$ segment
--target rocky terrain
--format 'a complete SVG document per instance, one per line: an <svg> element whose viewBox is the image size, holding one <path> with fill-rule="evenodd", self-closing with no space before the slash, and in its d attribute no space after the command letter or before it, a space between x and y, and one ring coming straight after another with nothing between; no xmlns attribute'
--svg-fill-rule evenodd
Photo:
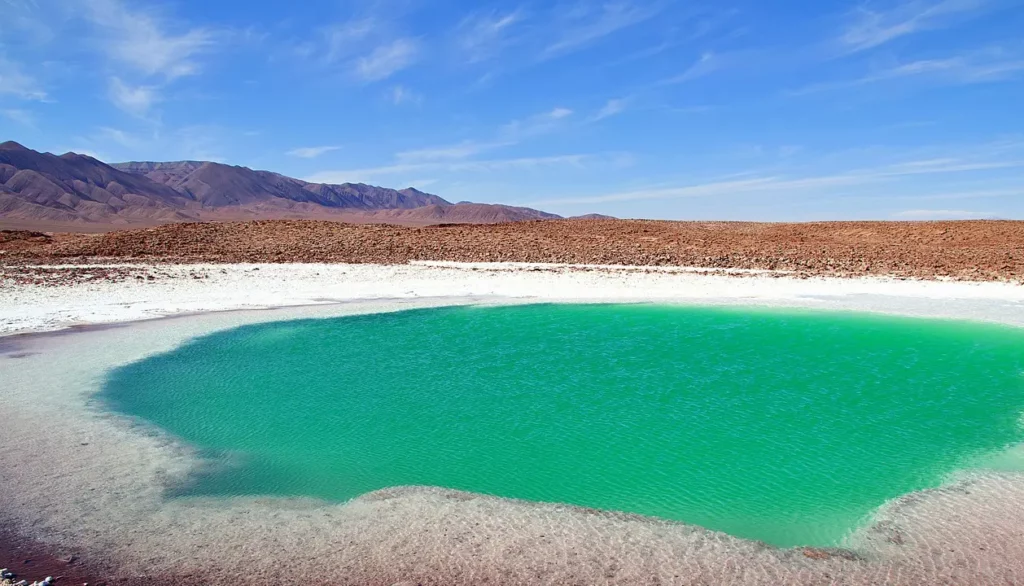
<svg viewBox="0 0 1024 586"><path fill-rule="evenodd" d="M1024 222L1004 221L904 222L835 222L791 224L609 220L553 220L485 225L442 225L416 228L387 225L360 225L321 221L282 220L229 223L189 223L102 234L45 234L33 232L0 232L0 264L21 264L102 262L304 262L400 264L415 260L478 262L518 262L702 267L713 269L760 269L801 276L891 276L908 278L1024 281Z"/></svg>
<svg viewBox="0 0 1024 586"><path fill-rule="evenodd" d="M175 222L283 218L320 218L358 222L378 222L420 225L442 223L483 223L558 217L536 210L493 204L451 203L438 196L410 188L398 190L361 184L314 184L271 172L205 161L133 162L109 165L91 157L70 152L60 155L36 152L12 141L0 144L0 227L60 228L77 231L96 231L97 226L155 225Z"/></svg>

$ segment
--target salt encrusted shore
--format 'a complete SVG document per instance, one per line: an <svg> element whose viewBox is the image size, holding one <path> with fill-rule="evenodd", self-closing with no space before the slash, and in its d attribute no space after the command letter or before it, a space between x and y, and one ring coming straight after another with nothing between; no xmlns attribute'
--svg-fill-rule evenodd
<svg viewBox="0 0 1024 586"><path fill-rule="evenodd" d="M16 534L38 538L55 551L75 552L105 568L106 576L126 582L365 584L1024 584L1024 478L1014 472L967 472L940 489L909 495L886 505L848 541L848 550L779 549L678 523L560 505L523 502L425 487L401 487L374 492L344 504L281 498L167 499L164 492L207 464L200 454L148 425L106 413L92 399L108 368L169 350L193 337L244 324L287 319L327 317L466 303L646 301L798 307L982 320L1024 326L1024 287L1010 284L872 279L791 278L775 273L707 274L705 270L501 265L132 265L131 272L112 278L49 276L0 280L0 333L39 332L86 324L105 324L191 313L187 318L142 321L121 326L0 338L0 403L4 408L0 432L0 524Z"/></svg>
<svg viewBox="0 0 1024 586"><path fill-rule="evenodd" d="M525 301L653 301L771 305L889 312L913 315L975 319L1024 324L1024 286L1014 283L919 280L878 277L838 278L821 277L797 278L780 271L718 270L676 267L640 267L498 263L415 262L407 265L331 264L262 264L118 265L0 266L0 335L53 330L75 325L114 323L189 313L336 303L355 300L478 297Z"/></svg>

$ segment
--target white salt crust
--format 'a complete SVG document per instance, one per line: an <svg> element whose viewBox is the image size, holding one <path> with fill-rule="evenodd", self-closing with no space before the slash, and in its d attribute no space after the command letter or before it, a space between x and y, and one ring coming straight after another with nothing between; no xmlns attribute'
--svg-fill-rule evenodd
<svg viewBox="0 0 1024 586"><path fill-rule="evenodd" d="M1011 284L821 279L704 275L694 271L511 266L193 265L158 268L172 276L149 282L97 283L57 287L0 283L0 331L39 331L86 323L108 323L184 313L319 303L324 305L271 310L210 313L67 333L0 338L0 518L15 530L107 562L122 576L182 576L196 582L382 584L791 584L1024 584L1024 475L1013 472L966 473L943 488L912 494L887 504L848 543L852 555L776 549L691 526L638 517L418 487L387 488L343 504L280 498L165 499L165 491L204 463L192 450L144 424L102 412L91 400L109 368L169 350L196 336L249 323L311 317L328 317L452 304L551 301L643 301L800 307L981 320L1024 326L1024 287ZM188 276L200 269L210 276L199 281Z"/></svg>

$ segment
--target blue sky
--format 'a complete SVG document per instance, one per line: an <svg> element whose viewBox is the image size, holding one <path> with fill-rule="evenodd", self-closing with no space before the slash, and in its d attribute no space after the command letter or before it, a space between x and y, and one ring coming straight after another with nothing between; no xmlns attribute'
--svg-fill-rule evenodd
<svg viewBox="0 0 1024 586"><path fill-rule="evenodd" d="M860 219L1024 218L1024 0L754 1L571 0L566 2L388 1L0 0L0 139L14 139L38 150L86 152L106 161L209 159L325 182L359 181L392 187L414 186L450 199L528 205L563 214L598 212L624 217L773 220Z"/></svg>

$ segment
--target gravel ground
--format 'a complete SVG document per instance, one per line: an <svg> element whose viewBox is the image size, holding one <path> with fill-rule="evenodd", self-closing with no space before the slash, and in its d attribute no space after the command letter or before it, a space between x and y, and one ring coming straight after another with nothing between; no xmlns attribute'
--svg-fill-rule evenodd
<svg viewBox="0 0 1024 586"><path fill-rule="evenodd" d="M483 225L445 225L421 228L284 220L232 223L191 223L101 234L45 234L33 232L0 232L0 263L75 263L94 258L133 261L261 263L298 262L401 264L414 260L470 262L512 262L691 267L785 271L801 276L888 276L986 281L1024 280L1024 221L762 223L607 220L555 220Z"/></svg>

